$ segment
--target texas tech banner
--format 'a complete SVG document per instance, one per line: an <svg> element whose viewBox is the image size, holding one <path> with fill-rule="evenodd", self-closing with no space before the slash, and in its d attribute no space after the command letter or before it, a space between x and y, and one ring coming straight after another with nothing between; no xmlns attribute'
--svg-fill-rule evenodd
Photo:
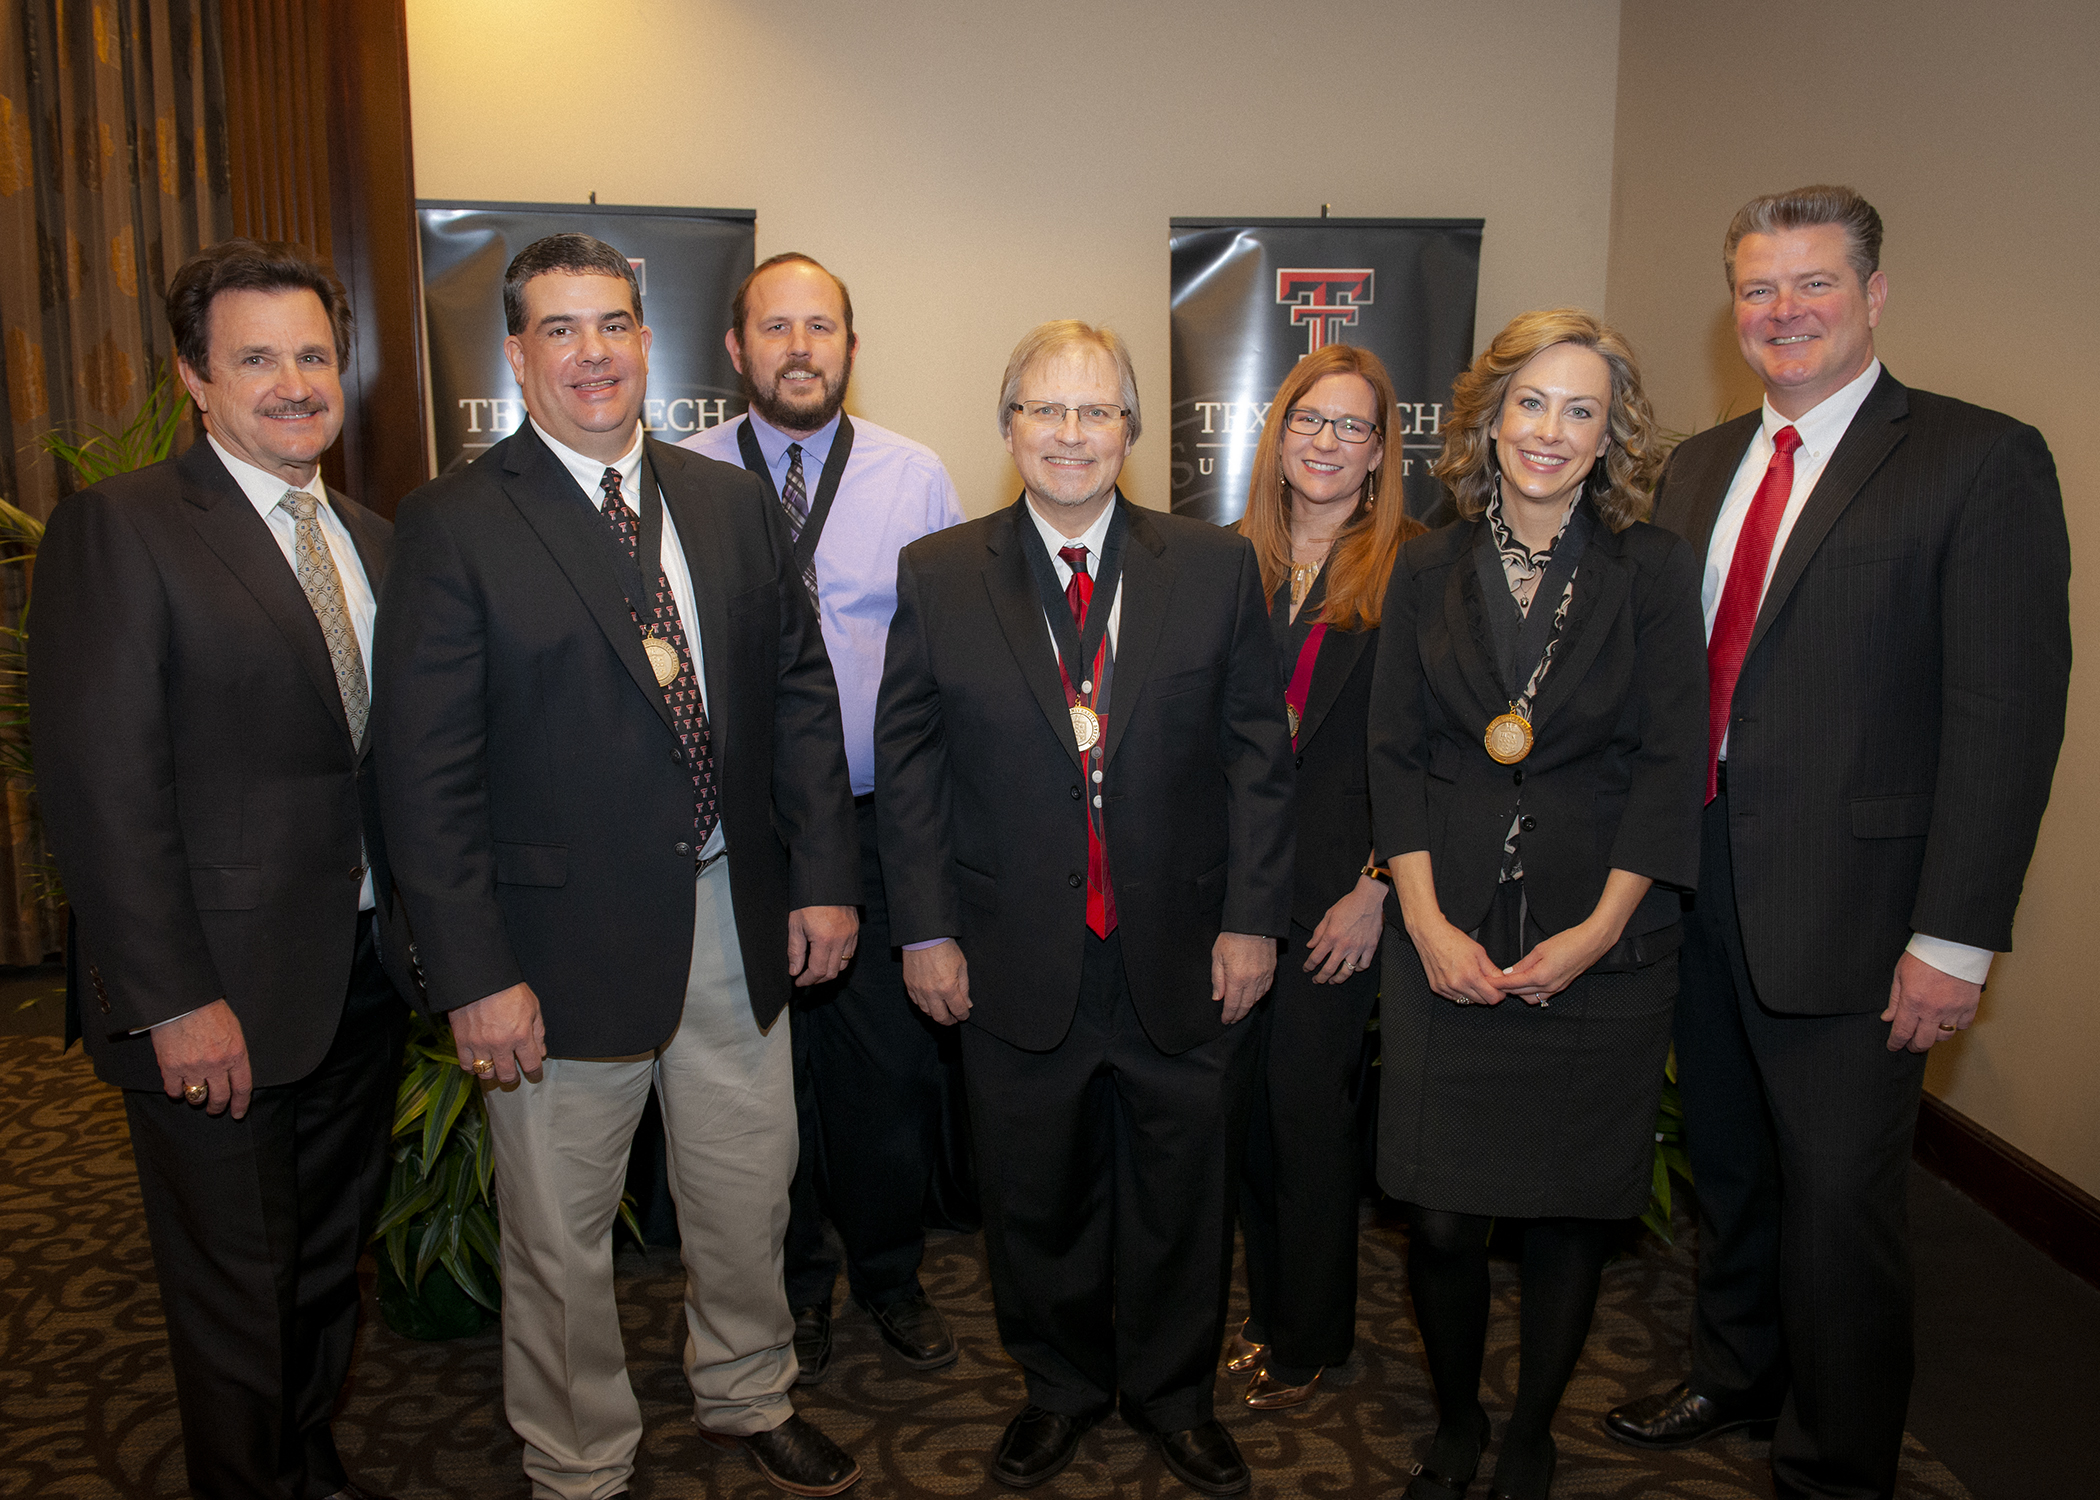
<svg viewBox="0 0 2100 1500"><path fill-rule="evenodd" d="M503 349L502 279L510 260L530 242L552 233L581 232L600 238L622 252L634 264L653 341L644 426L670 442L730 419L744 410L736 375L723 344L735 288L754 266L754 211L744 210L484 203L420 200L418 205L437 470L444 474L471 461L523 422L523 406Z"/></svg>
<svg viewBox="0 0 2100 1500"><path fill-rule="evenodd" d="M1454 379L1471 359L1482 219L1201 219L1171 219L1172 351L1172 509L1223 524L1243 514L1251 464L1271 397L1295 361L1331 342L1352 343L1377 353L1395 380L1401 430L1386 435L1387 462L1402 462L1408 510L1425 517L1442 502L1442 491L1426 470L1441 446L1440 425Z"/></svg>

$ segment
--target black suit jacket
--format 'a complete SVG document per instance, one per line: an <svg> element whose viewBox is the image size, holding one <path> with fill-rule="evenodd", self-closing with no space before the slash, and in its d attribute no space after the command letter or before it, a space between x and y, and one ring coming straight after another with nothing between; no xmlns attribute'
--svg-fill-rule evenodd
<svg viewBox="0 0 2100 1500"><path fill-rule="evenodd" d="M1353 889L1372 850L1372 822L1366 751L1369 708L1379 640L1378 628L1351 631L1331 627L1326 631L1309 686L1294 749L1296 828L1291 920L1314 930L1332 905ZM1287 649L1278 657L1279 693L1287 687L1296 660ZM1317 595L1305 601L1297 626L1305 626L1323 602ZM1288 584L1271 607L1280 615L1288 610ZM1397 921L1397 906L1388 891L1387 915Z"/></svg>
<svg viewBox="0 0 2100 1500"><path fill-rule="evenodd" d="M394 860L433 1011L446 1012L524 980L537 992L552 1053L571 1056L629 1055L660 1045L682 1014L694 913L693 784L604 539L604 519L528 423L470 466L421 487L404 500L377 632L373 729ZM790 995L785 954L790 909L859 901L859 849L832 670L792 562L784 520L746 472L649 439L646 447L692 576L705 692L734 905L753 1012L768 1027Z"/></svg>
<svg viewBox="0 0 2100 1500"><path fill-rule="evenodd" d="M1614 534L1599 519L1579 564L1561 643L1533 707L1534 746L1516 767L1498 764L1484 749L1485 726L1507 709L1472 553L1484 519L1456 522L1405 543L1388 587L1371 713L1371 782L1380 860L1428 849L1440 908L1453 925L1471 932L1485 919L1498 883L1506 834L1522 795L1524 887L1533 916L1551 934L1588 919L1613 867L1656 881L1625 929L1629 937L1652 932L1679 920L1678 891L1695 886L1706 735L1705 659L1696 559L1683 540L1642 522Z"/></svg>
<svg viewBox="0 0 2100 1500"><path fill-rule="evenodd" d="M1893 967L1912 931L2004 951L2061 743L2070 660L2068 613L2069 542L2052 457L2038 432L2001 414L1903 386L1884 370L1827 465L1785 545L1759 612L1733 700L1728 759L1730 835L1739 916L1750 972L1762 1003L1784 1013L1831 1014L1883 1008ZM1689 539L1703 560L1721 503L1761 418L1757 412L1688 439L1674 453L1658 490L1657 521Z"/></svg>
<svg viewBox="0 0 2100 1500"><path fill-rule="evenodd" d="M150 1038L130 1033L225 998L242 1025L255 1084L279 1085L300 1080L322 1061L338 1026L353 958L365 850L370 853L390 974L405 985L405 941L386 927L394 908L369 754L353 746L324 636L296 576L266 524L205 440L175 459L112 478L58 504L39 552L29 632L30 688L40 807L73 912L80 987L69 995L69 1025L78 1024L102 1079L130 1088L162 1086ZM375 592L388 567L389 523L331 489L329 501L351 536Z"/></svg>
<svg viewBox="0 0 2100 1500"><path fill-rule="evenodd" d="M1086 930L1084 778L1039 594L1022 547L1026 499L1001 512L921 539L903 550L875 729L877 795L885 881L896 942L958 937L969 964L973 1024L1023 1049L1050 1050L1067 1034L1077 1004ZM1220 931L1281 936L1287 931L1293 834L1289 743L1258 566L1245 540L1205 523L1140 509L1117 496L1130 528L1123 556L1121 612L1101 784L1110 866L1129 987L1150 1040L1175 1054L1222 1034L1219 1005L1211 999L1210 951Z"/></svg>

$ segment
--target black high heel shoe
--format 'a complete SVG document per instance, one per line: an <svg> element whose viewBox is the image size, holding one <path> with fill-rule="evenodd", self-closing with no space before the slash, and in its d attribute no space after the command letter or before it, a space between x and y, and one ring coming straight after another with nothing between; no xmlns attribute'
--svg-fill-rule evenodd
<svg viewBox="0 0 2100 1500"><path fill-rule="evenodd" d="M1472 1459L1462 1475L1442 1473L1428 1468L1425 1462L1418 1461L1412 1469L1409 1481L1402 1495L1402 1500L1463 1500L1477 1471L1480 1459L1490 1440L1491 1424L1485 1410L1476 1403L1477 1434L1473 1446Z"/></svg>
<svg viewBox="0 0 2100 1500"><path fill-rule="evenodd" d="M1547 1460L1543 1483L1534 1491L1520 1492L1503 1486L1499 1469L1489 1496L1489 1500L1549 1500L1557 1465L1557 1445L1549 1435Z"/></svg>

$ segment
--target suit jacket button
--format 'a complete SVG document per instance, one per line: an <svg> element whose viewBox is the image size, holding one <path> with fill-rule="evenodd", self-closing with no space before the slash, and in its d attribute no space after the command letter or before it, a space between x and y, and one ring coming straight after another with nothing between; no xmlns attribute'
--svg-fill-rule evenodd
<svg viewBox="0 0 2100 1500"><path fill-rule="evenodd" d="M681 857L690 857L694 850L690 843L681 841L674 844L674 854Z"/></svg>
<svg viewBox="0 0 2100 1500"><path fill-rule="evenodd" d="M1521 818L1520 823L1520 830L1526 832L1536 831L1537 823L1536 818L1528 815Z"/></svg>
<svg viewBox="0 0 2100 1500"><path fill-rule="evenodd" d="M1084 883L1084 877L1076 873L1068 874L1068 885L1072 888L1076 889L1081 887Z"/></svg>
<svg viewBox="0 0 2100 1500"><path fill-rule="evenodd" d="M1521 787L1524 781L1524 772L1521 767L1517 767L1513 772L1513 785Z"/></svg>
<svg viewBox="0 0 2100 1500"><path fill-rule="evenodd" d="M1075 785L1070 788L1070 796L1072 800L1080 800L1082 796L1081 788Z"/></svg>
<svg viewBox="0 0 2100 1500"><path fill-rule="evenodd" d="M685 761L684 751L680 748L673 747L670 751L670 758L673 763L683 765Z"/></svg>

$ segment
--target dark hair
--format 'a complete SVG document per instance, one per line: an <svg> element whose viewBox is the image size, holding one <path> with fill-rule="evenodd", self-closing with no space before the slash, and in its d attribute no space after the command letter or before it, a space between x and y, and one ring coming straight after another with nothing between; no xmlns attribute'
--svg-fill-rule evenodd
<svg viewBox="0 0 2100 1500"><path fill-rule="evenodd" d="M780 265L795 263L807 264L831 279L838 291L842 302L844 330L849 345L853 338L853 309L850 294L844 282L811 256L796 250L774 255L755 267L741 282L734 295L732 305L732 329L741 347L750 289L760 275Z"/></svg>
<svg viewBox="0 0 2100 1500"><path fill-rule="evenodd" d="M213 245L183 264L170 280L165 305L178 357L203 380L210 382L210 306L219 294L235 291L311 291L318 297L331 325L339 369L348 365L353 317L344 286L331 269L297 244L236 238Z"/></svg>
<svg viewBox="0 0 2100 1500"><path fill-rule="evenodd" d="M1752 199L1737 212L1724 238L1724 272L1732 293L1735 286L1733 273L1738 244L1747 234L1770 234L1834 224L1845 231L1848 259L1862 285L1877 271L1884 229L1878 212L1853 188L1837 185L1814 185Z"/></svg>
<svg viewBox="0 0 2100 1500"><path fill-rule="evenodd" d="M629 289L634 317L638 325L643 321L641 293L635 271L628 259L612 246L592 236L572 232L546 236L529 244L510 262L504 277L503 296L507 332L514 336L525 332L524 285L533 278L545 274L600 275L624 279Z"/></svg>

